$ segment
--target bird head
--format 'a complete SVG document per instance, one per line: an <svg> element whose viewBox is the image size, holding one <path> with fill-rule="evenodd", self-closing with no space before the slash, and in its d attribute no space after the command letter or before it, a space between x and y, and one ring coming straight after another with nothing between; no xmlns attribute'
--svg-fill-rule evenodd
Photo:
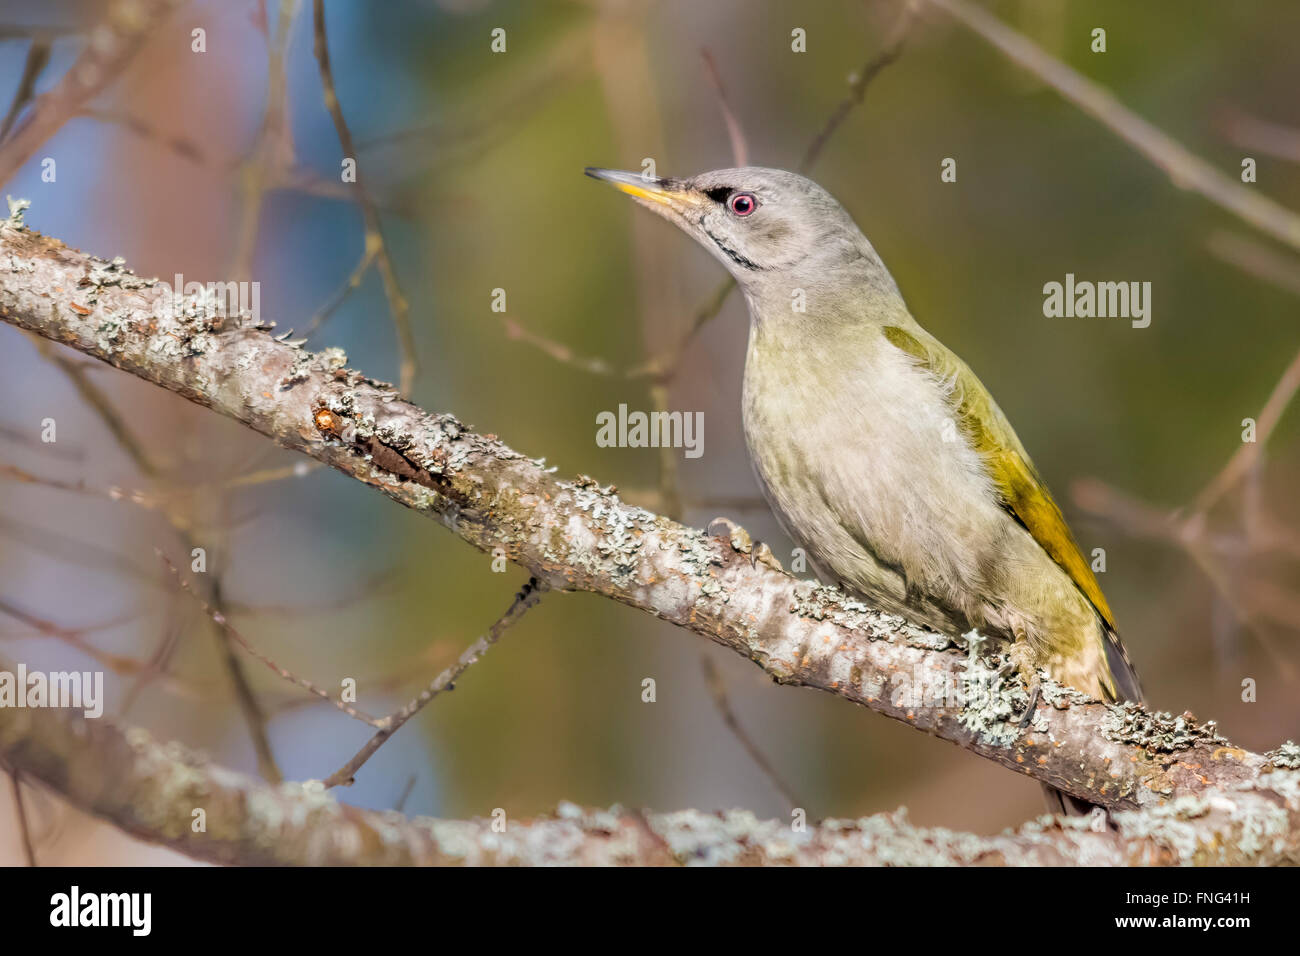
<svg viewBox="0 0 1300 956"><path fill-rule="evenodd" d="M753 167L714 170L686 179L657 178L638 173L588 167L585 174L611 184L676 225L716 256L743 287L808 266L829 267L863 257L862 248L871 249L840 204L817 184L798 174L776 169Z"/></svg>

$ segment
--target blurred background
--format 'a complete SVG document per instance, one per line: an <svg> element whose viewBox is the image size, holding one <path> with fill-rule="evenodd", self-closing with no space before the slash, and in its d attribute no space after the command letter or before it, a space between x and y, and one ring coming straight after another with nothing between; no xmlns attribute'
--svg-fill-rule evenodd
<svg viewBox="0 0 1300 956"><path fill-rule="evenodd" d="M958 24L931 11L911 25L901 57L883 69L826 144L811 173L848 207L890 267L918 320L967 361L997 397L1065 510L1085 552L1105 549L1104 587L1154 707L1215 719L1237 745L1262 751L1300 733L1300 518L1297 414L1284 412L1237 482L1196 507L1290 367L1299 341L1297 256L1171 180L1109 131ZM754 164L796 168L864 65L889 42L901 2L526 2L325 0L337 92L409 316L419 367L410 395L572 475L584 473L696 526L727 513L789 564L790 545L760 505L740 434L740 385L748 315L736 293L685 347L669 381L622 373L678 347L725 273L676 229L581 174L586 164L685 175L734 163L722 106L702 50L711 57ZM208 549L210 581L242 634L285 667L330 689L352 676L366 710L384 714L411 697L499 615L526 577L366 489L183 400L0 325L0 463L85 492L0 478L0 657L36 669L106 669L107 714L253 774L260 766L206 617L157 565L155 546L185 567L191 542ZM646 615L589 595L550 594L456 685L379 750L341 800L447 817L545 814L560 801L666 809L742 807L788 820L791 805L728 729L709 691L702 656L717 668L734 712L813 820L908 807L913 822L991 833L1043 812L1038 784L822 692L777 687L750 663ZM401 343L377 267L346 288L365 251L362 210L339 174L342 150L322 97L308 4L193 1L161 25L129 68L0 189L31 200L31 227L163 279L259 281L262 315L346 351L354 368L397 382ZM1236 180L1244 156L1257 160L1258 191L1300 210L1300 4L1020 0L985 7ZM286 779L325 778L362 746L370 731L245 659L275 760ZM50 43L35 92L52 89L87 42L103 3L0 1L0 104L19 88L32 41ZM182 863L185 858L137 842L33 789L23 790L41 863ZM703 457L596 446L597 413L656 403L705 415ZM1083 279L1152 283L1152 323L1043 317L1043 285L1069 273ZM23 862L8 780L0 790L0 864ZM86 399L88 382L148 454L145 470ZM108 500L108 487L144 491L145 504ZM142 679L141 664L162 653L166 672ZM940 182L940 161L956 158L957 182ZM41 157L57 159L57 181L42 181ZM44 418L57 420L57 443L40 442ZM1095 27L1107 30L1106 53L1090 51ZM491 311L494 288L507 291L505 315ZM656 679L657 702L641 701L644 678ZM806 52L791 51L794 29L805 30Z"/></svg>

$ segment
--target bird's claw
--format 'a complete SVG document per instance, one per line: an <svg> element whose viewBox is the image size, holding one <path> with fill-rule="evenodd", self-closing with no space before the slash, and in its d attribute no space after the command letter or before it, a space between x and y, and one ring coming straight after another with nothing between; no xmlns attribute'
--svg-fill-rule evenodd
<svg viewBox="0 0 1300 956"><path fill-rule="evenodd" d="M1022 729L1030 725L1034 717L1037 706L1041 698L1041 680L1038 674L1038 668L1031 649L1027 641L1017 640L1011 646L1009 653L1010 661L1026 685L1029 695L1028 704L1019 721L1019 727Z"/></svg>
<svg viewBox="0 0 1300 956"><path fill-rule="evenodd" d="M749 554L753 546L752 538L746 530L726 516L720 516L713 519L707 526L707 533L712 537L726 539L732 548L739 553Z"/></svg>
<svg viewBox="0 0 1300 956"><path fill-rule="evenodd" d="M777 572L786 573L784 568L768 546L762 542L755 542L751 554L751 565L755 566L760 563Z"/></svg>
<svg viewBox="0 0 1300 956"><path fill-rule="evenodd" d="M727 517L722 516L712 519L707 528L707 533L712 537L725 539L735 552L749 556L751 565L755 567L760 563L774 570L784 573L784 569L769 547L763 542L754 542L748 531Z"/></svg>
<svg viewBox="0 0 1300 956"><path fill-rule="evenodd" d="M1023 730L1031 724L1035 715L1037 706L1041 697L1041 681L1035 676L1030 685L1029 690L1029 699L1024 713L1021 717L1018 723L1018 727Z"/></svg>

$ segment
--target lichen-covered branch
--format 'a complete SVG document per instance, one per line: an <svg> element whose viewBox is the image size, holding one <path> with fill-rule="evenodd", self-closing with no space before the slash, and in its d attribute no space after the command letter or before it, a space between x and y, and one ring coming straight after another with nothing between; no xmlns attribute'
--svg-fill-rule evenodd
<svg viewBox="0 0 1300 956"><path fill-rule="evenodd" d="M1110 826L1094 818L1043 819L990 838L911 826L904 811L853 820L829 820L797 827L793 820L759 820L749 811L645 813L617 808L594 811L563 803L554 815L523 821L500 815L464 821L406 817L395 811L375 812L340 804L317 783L269 785L212 763L176 744L159 744L141 729L122 731L107 720L88 720L71 711L0 708L0 762L57 790L71 802L133 834L204 861L248 865L924 865L1271 865L1300 863L1300 772L1278 769L1257 780L1143 810L1113 813Z"/></svg>
<svg viewBox="0 0 1300 956"><path fill-rule="evenodd" d="M756 563L736 545L629 505L588 477L566 480L492 436L473 433L449 414L431 414L403 400L396 390L348 368L340 349L309 353L246 317L221 315L213 302L190 299L177 308L167 287L28 230L15 215L0 224L0 319L67 345L248 425L283 445L326 463L443 525L485 552L498 548L549 588L595 592L707 637L754 661L778 682L818 688L898 719L1093 803L1121 809L1248 784L1276 762L1296 759L1285 747L1267 756L1232 747L1209 723L1094 702L1048 682L1033 718L1021 727L1026 692L1005 659L982 641L934 634L852 600L836 589L794 579Z"/></svg>

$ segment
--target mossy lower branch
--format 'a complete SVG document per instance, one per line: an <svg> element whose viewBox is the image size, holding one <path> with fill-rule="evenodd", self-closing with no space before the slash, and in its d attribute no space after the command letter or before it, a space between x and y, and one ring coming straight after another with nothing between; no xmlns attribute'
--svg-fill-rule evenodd
<svg viewBox="0 0 1300 956"><path fill-rule="evenodd" d="M904 811L851 820L760 820L747 811L646 813L620 808L593 810L562 803L553 815L520 821L500 815L468 820L408 818L394 811L371 811L340 804L319 783L270 785L219 766L175 743L161 744L140 729L120 730L108 720L88 720L72 711L0 708L0 761L21 771L24 781L43 781L76 805L142 838L213 863L253 865L712 865L716 866L943 865L1271 865L1300 862L1300 771L1275 770L1268 780L1177 799L1158 807L1112 813L1109 825L1090 818L1044 819L989 837L911 826Z"/></svg>

